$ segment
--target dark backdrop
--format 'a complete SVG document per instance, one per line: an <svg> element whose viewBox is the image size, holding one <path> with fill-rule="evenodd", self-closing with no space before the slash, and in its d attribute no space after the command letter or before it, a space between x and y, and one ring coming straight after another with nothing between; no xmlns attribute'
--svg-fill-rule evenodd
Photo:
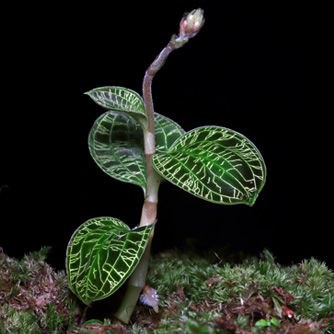
<svg viewBox="0 0 334 334"><path fill-rule="evenodd" d="M184 12L201 6L205 11L206 22L202 32L182 48L172 53L165 66L154 79L153 90L156 111L171 118L188 130L201 125L219 125L231 128L247 136L260 150L266 162L268 174L267 182L256 203L252 208L244 206L220 206L200 200L167 183L161 187L158 220L153 251L186 245L188 238L209 245L222 245L229 243L233 249L256 255L267 247L283 263L296 263L313 256L325 261L333 268L331 218L326 193L330 187L327 181L326 143L321 130L326 121L319 110L311 107L313 76L317 70L314 34L315 16L312 10L280 5L267 7L242 6L210 1L178 1L177 5L133 5L125 2L99 2L70 8L66 5L12 8L7 12L10 19L4 28L1 115L1 162L0 185L8 185L0 192L0 245L8 255L18 256L46 245L53 246L49 261L60 269L64 267L66 245L75 229L89 218L106 215L119 218L133 227L139 223L143 198L141 188L111 179L98 168L90 157L87 146L88 133L95 119L104 111L83 94L92 88L109 85L125 86L141 93L142 78L146 69L174 33L178 33L178 24Z"/></svg>

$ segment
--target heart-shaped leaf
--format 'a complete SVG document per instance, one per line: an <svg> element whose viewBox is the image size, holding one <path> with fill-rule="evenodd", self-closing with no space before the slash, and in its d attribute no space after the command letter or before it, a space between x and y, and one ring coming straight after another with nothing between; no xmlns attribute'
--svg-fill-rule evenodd
<svg viewBox="0 0 334 334"><path fill-rule="evenodd" d="M102 170L112 177L124 182L135 184L141 186L145 192L146 184L146 165L143 138L143 132L139 124L133 118L122 112L109 111L98 118L91 129L89 136L89 147L92 157ZM159 114L155 114L155 122L157 149L162 152L167 152L169 148L175 141L179 137L184 134L184 131L179 125L168 118Z"/></svg>
<svg viewBox="0 0 334 334"><path fill-rule="evenodd" d="M139 185L145 192L146 182L146 166L144 150L143 135L140 125L132 118L125 113L110 111L102 115L97 119L92 128L89 135L89 147L91 155L100 168L110 176L121 181Z"/></svg>
<svg viewBox="0 0 334 334"><path fill-rule="evenodd" d="M68 277L71 290L87 305L94 301L106 298L115 292L125 281L131 274L137 265L146 247L149 237L154 225L145 226L132 230L124 223L116 218L106 217L99 217L101 218L90 219L79 227L74 233L69 243L67 250L67 257L66 264Z"/></svg>
<svg viewBox="0 0 334 334"><path fill-rule="evenodd" d="M144 102L141 96L136 92L127 88L114 86L107 86L94 89L86 93L89 96L99 105L109 110L117 111L121 111L126 113L131 116L141 124L145 129L147 121Z"/></svg>
<svg viewBox="0 0 334 334"><path fill-rule="evenodd" d="M167 153L157 153L152 158L153 166L160 175L174 184L194 195L211 202L222 204L234 204L243 203L252 206L264 185L266 177L266 169L264 161L260 153L252 142L239 133L226 128L214 126L204 126L190 131L178 139L169 150Z"/></svg>

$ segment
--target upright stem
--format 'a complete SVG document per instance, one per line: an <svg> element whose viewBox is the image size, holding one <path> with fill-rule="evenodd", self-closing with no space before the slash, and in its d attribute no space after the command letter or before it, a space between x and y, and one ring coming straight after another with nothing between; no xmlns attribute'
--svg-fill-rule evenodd
<svg viewBox="0 0 334 334"><path fill-rule="evenodd" d="M164 61L172 50L167 46L152 64L146 72L143 83L143 95L148 123L146 129L143 129L144 135L144 140L146 164L146 175L147 179L146 184L145 198L142 211L140 226L152 225L156 220L157 214L158 194L161 178L154 169L151 162L151 157L156 151L155 133L154 112L152 95L151 91L152 81L154 76L163 65ZM117 311L114 315L123 322L128 323L136 304L140 294L146 283L146 279L149 263L151 246L154 230L151 234L145 251L138 265L132 274L128 282L126 291L122 303Z"/></svg>
<svg viewBox="0 0 334 334"><path fill-rule="evenodd" d="M147 119L147 128L144 132L144 140L146 164L146 174L147 178L146 191L146 196L144 202L140 226L150 225L154 223L157 215L158 193L161 177L157 174L152 165L151 159L152 155L156 153L155 131L154 110L152 94L152 82L155 75L163 65L168 56L173 49L168 44L146 71L143 82L143 95Z"/></svg>
<svg viewBox="0 0 334 334"><path fill-rule="evenodd" d="M161 52L155 60L146 71L143 82L143 97L145 105L145 109L147 118L147 131L144 131L144 140L146 161L147 181L148 179L146 190L147 190L146 195L148 196L148 191L152 185L149 182L150 175L155 172L152 166L151 160L151 156L156 153L155 131L154 110L153 100L152 95L152 82L155 75L160 69L164 64L166 59L173 49L169 43Z"/></svg>
<svg viewBox="0 0 334 334"><path fill-rule="evenodd" d="M153 134L155 130L154 127L154 111L152 95L152 80L155 75L161 68L164 64L168 56L174 49L170 42L161 52L147 70L144 77L143 86L143 96L145 104L146 111L146 115L148 120L148 132Z"/></svg>
<svg viewBox="0 0 334 334"><path fill-rule="evenodd" d="M146 164L146 177L147 175L145 198L142 211L140 226L152 225L156 220L157 214L158 194L161 178L154 169L151 162L152 155L156 153L155 131L154 110L152 95L152 82L155 75L163 66L167 58L172 51L181 47L191 38L196 35L201 28L204 22L203 17L203 12L200 8L191 12L184 17L180 24L180 32L179 36L173 35L169 43L161 52L147 70L144 77L143 84L143 96L147 120L147 127L143 127ZM146 283L146 279L150 256L150 251L154 230L152 230L146 249L138 265L129 280L122 304L114 315L123 322L128 323L137 302L139 295Z"/></svg>
<svg viewBox="0 0 334 334"><path fill-rule="evenodd" d="M158 194L161 178L154 169L151 162L151 157L156 151L155 133L154 112L152 93L152 81L154 76L163 65L165 60L173 49L168 44L148 69L145 74L143 85L143 95L148 123L146 129L143 129L144 135L144 140L146 164L146 177L147 175L145 198L142 211L140 226L152 225L156 220L157 214ZM127 287L122 303L117 311L114 315L123 322L128 323L136 304L140 294L146 283L146 279L149 263L151 246L154 230L153 230L144 253L138 265L131 276L128 282Z"/></svg>

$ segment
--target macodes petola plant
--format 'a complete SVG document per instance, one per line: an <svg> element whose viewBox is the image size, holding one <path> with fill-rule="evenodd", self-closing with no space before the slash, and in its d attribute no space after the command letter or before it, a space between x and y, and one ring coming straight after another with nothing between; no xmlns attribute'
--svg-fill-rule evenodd
<svg viewBox="0 0 334 334"><path fill-rule="evenodd" d="M154 111L151 90L152 80L163 65L171 52L183 46L200 31L204 23L203 10L197 9L184 16L180 24L179 34L172 36L170 41L146 71L143 82L143 96L127 88L115 86L96 88L87 93L96 103L108 110L96 120L89 134L89 150L97 165L106 173L113 178L140 186L144 194L144 202L139 226L133 229L117 218L109 217L99 217L88 220L75 231L68 245L66 263L69 282L72 291L87 305L110 296L126 281L127 287L123 301L114 316L127 323L141 292L145 286L151 245L157 214L158 192L161 181L166 180L195 196L214 203L231 205L241 203L252 206L264 185L266 177L266 169L264 161L260 153L253 143L240 133L221 126L203 126L186 132L176 122Z"/></svg>

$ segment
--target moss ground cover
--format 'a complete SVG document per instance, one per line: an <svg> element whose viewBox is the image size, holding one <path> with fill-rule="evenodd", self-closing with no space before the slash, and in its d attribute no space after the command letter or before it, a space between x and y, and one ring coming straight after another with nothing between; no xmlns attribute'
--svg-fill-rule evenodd
<svg viewBox="0 0 334 334"><path fill-rule="evenodd" d="M94 318L99 319L88 322L89 315L84 306L69 290L65 272L55 272L45 261L48 249L32 253L19 260L8 257L1 251L0 256L0 333L57 333L157 333L227 333L239 333L243 334L260 333L266 334L275 333L290 334L319 333L334 334L334 274L323 262L312 258L290 266L283 266L277 263L271 253L265 249L258 257L247 257L231 254L222 249L208 250L204 252L172 250L157 254L152 258L147 283L149 288L156 290L159 296L157 313L149 305L137 304L129 325L121 324L112 318L105 318L105 314L94 314ZM105 301L112 305L114 296ZM98 308L100 302L96 302L91 309Z"/></svg>

